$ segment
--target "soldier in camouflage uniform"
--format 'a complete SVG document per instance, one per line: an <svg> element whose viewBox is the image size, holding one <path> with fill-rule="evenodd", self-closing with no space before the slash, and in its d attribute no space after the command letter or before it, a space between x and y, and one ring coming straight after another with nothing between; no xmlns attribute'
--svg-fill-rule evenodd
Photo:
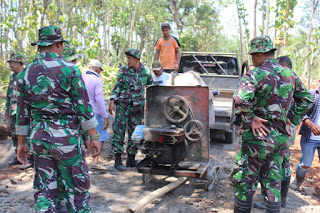
<svg viewBox="0 0 320 213"><path fill-rule="evenodd" d="M288 141L291 136L289 128L291 124L298 125L303 115L308 111L312 104L312 98L296 74L289 69L280 66L274 58L274 49L271 39L267 36L260 36L251 40L251 49L250 53L252 58L253 64L256 68L246 73L242 79L239 86L234 95L234 99L235 105L242 116L243 132L240 142L240 148L236 155L234 168L232 174L236 187L234 208L234 212L250 212L252 203L252 198L256 190L259 179L262 193L267 201L266 206L266 212L280 212L280 205L281 195L280 191L283 174L282 162L288 147Z"/></svg>
<svg viewBox="0 0 320 213"><path fill-rule="evenodd" d="M78 61L78 59L81 59L82 57L79 53L78 55L74 46L69 44L70 45L64 45L63 50L63 57L65 60L70 62L76 65ZM87 154L90 154L91 152L91 147L89 146L90 142L89 135L87 131L82 131L81 129L81 135L84 142L85 146L87 150Z"/></svg>
<svg viewBox="0 0 320 213"><path fill-rule="evenodd" d="M65 205L64 206L62 201L65 199L63 198L67 198L68 195L66 189L65 191L64 185L62 181L62 177L60 176L59 175L57 179L58 197L57 212L59 213L63 213L67 212L67 209ZM76 50L74 46L72 45L64 45L63 48L63 58L67 61L74 63L76 65L77 62L80 57L76 54ZM83 139L85 144L88 143L90 143L90 140L83 137L81 138ZM89 137L88 133L87 134Z"/></svg>
<svg viewBox="0 0 320 213"><path fill-rule="evenodd" d="M145 99L144 95L145 87L152 84L152 78L148 69L144 65L140 63L140 51L137 49L130 49L125 52L129 64L121 67L117 75L117 78L111 94L109 109L111 115L116 108L115 120L113 126L114 132L114 136L112 140L113 147L113 151L115 155L115 168L121 171L127 170L126 168L122 163L121 154L125 151L123 147L124 143L126 127L128 126L128 133L129 137L127 147L128 160L127 161L127 167L135 167L136 165L135 156L137 152L137 148L130 138L136 126L142 123L144 112L144 107Z"/></svg>
<svg viewBox="0 0 320 213"><path fill-rule="evenodd" d="M288 193L290 181L291 179L290 160L290 153L289 146L288 148L283 159L283 163L282 165L283 169L282 171L283 179L281 183L281 207L284 208L286 207L286 198ZM292 63L289 57L287 56L282 56L276 59L278 63L283 66L292 70ZM290 143L288 143L288 146L293 145L295 140L296 131L294 125L290 126L290 128L291 133L293 137L290 137ZM266 206L264 202L254 202L253 205L254 207L259 209L264 210Z"/></svg>
<svg viewBox="0 0 320 213"><path fill-rule="evenodd" d="M16 97L17 77L18 73L20 73L23 69L23 63L22 55L19 53L12 53L9 60L7 60L11 69L13 72L10 76L9 87L8 85L6 100L6 109L5 118L10 121L11 135L12 137L13 145L15 148L15 153L17 150L18 138L15 132L16 118L16 112L17 106L16 101ZM13 165L20 164L16 156L10 164L9 162L9 166Z"/></svg>
<svg viewBox="0 0 320 213"><path fill-rule="evenodd" d="M61 177L66 193L66 204L69 212L90 212L89 199L89 192L90 182L88 172L88 167L85 161L80 134L80 128L89 132L91 139L92 146L97 147L99 135L95 132L95 127L97 123L92 110L84 83L82 79L80 70L77 66L69 62L65 61L62 57L64 39L59 28L52 26L44 27L39 30L39 41L32 43L32 45L37 45L40 52L34 61L30 64L18 75L17 94L17 118L16 131L18 135L18 148L17 155L20 162L25 163L30 154L25 142L25 140L30 128L30 137L32 149L32 153L35 161L35 169L34 188L38 189L34 196L36 201L35 208L37 212L56 212L58 192L57 179ZM102 150L98 149L94 155L99 155Z"/></svg>

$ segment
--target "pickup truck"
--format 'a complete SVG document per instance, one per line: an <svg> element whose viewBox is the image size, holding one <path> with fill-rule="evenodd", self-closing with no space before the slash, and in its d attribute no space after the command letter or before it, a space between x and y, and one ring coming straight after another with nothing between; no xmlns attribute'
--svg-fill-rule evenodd
<svg viewBox="0 0 320 213"><path fill-rule="evenodd" d="M232 97L239 84L239 81L244 70L247 67L245 63L241 71L238 57L236 53L226 53L204 52L183 52L181 56L179 69L179 73L183 73L191 70L197 72L209 88L209 89L214 95L213 102L215 118L215 123L210 128L210 139L213 140L217 139L226 143L232 143L235 139L235 128L233 123L234 117L234 106Z"/></svg>

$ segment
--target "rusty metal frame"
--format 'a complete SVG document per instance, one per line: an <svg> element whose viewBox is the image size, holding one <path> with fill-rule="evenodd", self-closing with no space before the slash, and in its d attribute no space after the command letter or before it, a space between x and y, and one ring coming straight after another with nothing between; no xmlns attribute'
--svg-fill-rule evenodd
<svg viewBox="0 0 320 213"><path fill-rule="evenodd" d="M185 177L205 179L207 178L207 170L209 166L209 161L210 157L209 153L210 147L209 136L210 132L209 127L209 88L201 86L152 86L147 88L146 97L145 125L150 126L150 125L163 126L163 127L173 125L164 117L162 108L166 100L166 99L174 95L179 95L186 99L188 102L193 115L191 117L191 111L187 119L179 124L175 124L182 127L190 120L195 119L201 121L205 127L204 135L198 142L190 142L189 147L190 147L186 157L179 165L173 168L169 165L156 165L151 163L151 165L138 168L138 172L153 175L163 175L179 177Z"/></svg>
<svg viewBox="0 0 320 213"><path fill-rule="evenodd" d="M168 166L158 166L154 168L150 167L143 167L138 169L138 172L153 175L163 175L179 177L188 177L193 178L206 179L207 170L209 166L208 162L200 162L200 165L196 170L192 169L184 168L172 169Z"/></svg>
<svg viewBox="0 0 320 213"><path fill-rule="evenodd" d="M175 124L168 121L163 114L163 111L161 107L163 107L166 99L174 95L178 95L181 96L187 100L191 108L191 111L193 111L194 119L201 121L205 125L204 137L202 137L200 141L194 142L189 144L189 151L192 152L187 154L186 160L191 161L209 161L209 148L210 150L209 136L210 132L209 127L209 88L202 86L152 86L147 88L146 97L146 102L145 125L148 126L152 126L150 125L166 127ZM192 119L190 114L186 120L176 125L183 128L188 121Z"/></svg>

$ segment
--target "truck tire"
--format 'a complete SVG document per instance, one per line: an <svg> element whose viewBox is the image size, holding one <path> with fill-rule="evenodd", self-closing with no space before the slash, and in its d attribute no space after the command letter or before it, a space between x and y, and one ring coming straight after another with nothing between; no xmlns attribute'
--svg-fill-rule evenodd
<svg viewBox="0 0 320 213"><path fill-rule="evenodd" d="M227 132L226 130L225 135L225 143L230 144L232 144L234 142L235 138L235 128L233 127L231 132Z"/></svg>

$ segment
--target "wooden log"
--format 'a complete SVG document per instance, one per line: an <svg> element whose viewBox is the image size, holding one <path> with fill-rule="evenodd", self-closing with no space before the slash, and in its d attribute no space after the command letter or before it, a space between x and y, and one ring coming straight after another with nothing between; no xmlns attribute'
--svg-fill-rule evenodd
<svg viewBox="0 0 320 213"><path fill-rule="evenodd" d="M185 177L179 177L178 180L167 185L152 192L146 196L141 199L127 210L132 213L135 212L139 210L147 204L151 202L157 198L162 196L172 190L176 188L185 182L188 179Z"/></svg>

